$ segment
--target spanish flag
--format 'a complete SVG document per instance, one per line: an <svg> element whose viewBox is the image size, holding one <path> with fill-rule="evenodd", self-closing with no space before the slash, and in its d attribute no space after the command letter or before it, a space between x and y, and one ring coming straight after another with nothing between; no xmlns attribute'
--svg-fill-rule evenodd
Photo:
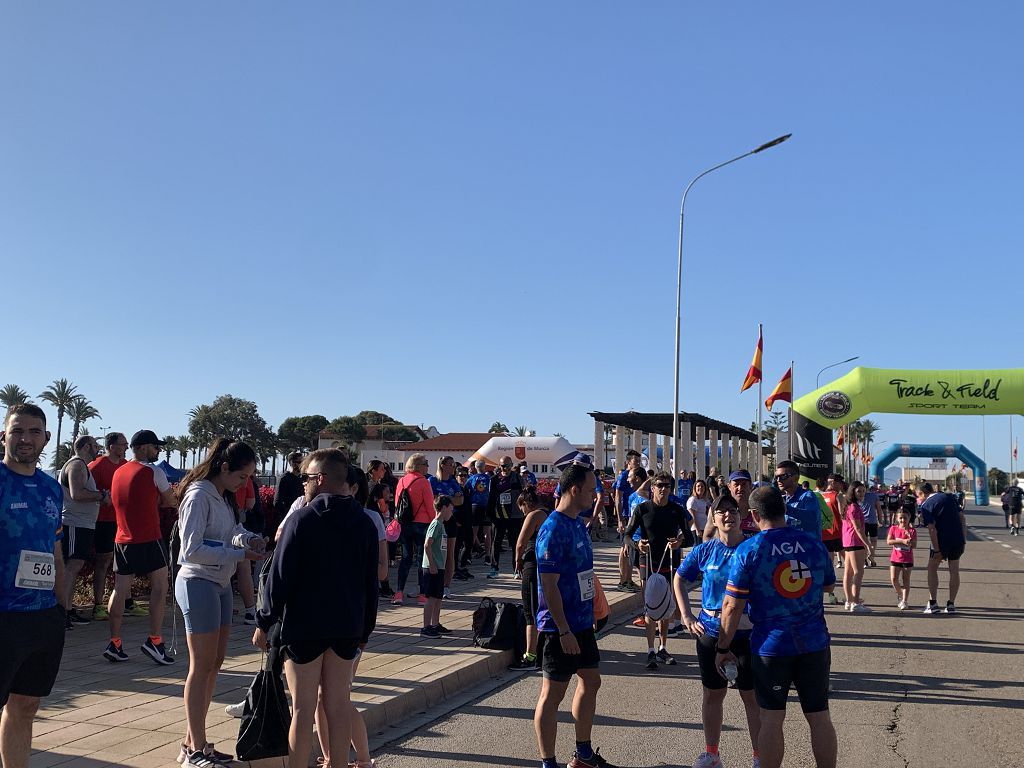
<svg viewBox="0 0 1024 768"><path fill-rule="evenodd" d="M773 391L765 401L765 405L768 410L771 410L774 403L779 400L792 403L792 397L793 393L792 384L792 367L790 367L780 380Z"/></svg>
<svg viewBox="0 0 1024 768"><path fill-rule="evenodd" d="M836 446L840 448L844 445L845 439L845 425L838 430Z"/></svg>
<svg viewBox="0 0 1024 768"><path fill-rule="evenodd" d="M740 391L741 393L762 380L762 367L763 337L761 328L759 325L759 336L753 359Z"/></svg>

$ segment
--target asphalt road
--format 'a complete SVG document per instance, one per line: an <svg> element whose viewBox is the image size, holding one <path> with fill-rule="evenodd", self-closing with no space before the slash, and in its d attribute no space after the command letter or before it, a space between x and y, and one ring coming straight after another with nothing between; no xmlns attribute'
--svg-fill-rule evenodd
<svg viewBox="0 0 1024 768"><path fill-rule="evenodd" d="M1020 722L1024 704L1024 677L1020 654L1024 646L1024 538L1006 536L1002 514L996 509L968 509L972 535L962 562L962 585L955 615L924 616L921 612L927 596L924 563L927 551L918 550L911 595L912 610L897 612L887 568L867 569L865 599L875 610L870 614L846 614L840 605L826 609L833 643L831 710L839 739L839 766L846 768L899 768L975 764L993 768L1022 768L1024 761ZM641 630L626 623L601 640L603 680L593 742L615 766L689 766L704 747L699 713L701 690L691 639L671 639L669 647L679 664L648 673L643 667L646 650ZM539 676L511 674L493 683L495 689L451 711L438 710L426 713L414 733L374 748L380 768L467 768L471 766L539 766L532 726L532 714L540 682ZM726 766L750 766L750 747L738 694L727 695L721 753ZM806 725L793 698L786 723L786 767L813 766ZM564 765L574 749L569 706L571 686L561 713L557 755ZM940 572L940 604L947 600L945 570Z"/></svg>

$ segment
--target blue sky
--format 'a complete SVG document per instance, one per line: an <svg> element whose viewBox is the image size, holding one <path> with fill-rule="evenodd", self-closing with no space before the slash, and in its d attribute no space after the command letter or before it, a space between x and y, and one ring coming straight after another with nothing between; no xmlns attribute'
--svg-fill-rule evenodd
<svg viewBox="0 0 1024 768"><path fill-rule="evenodd" d="M253 399L269 423L312 412L332 417L370 408L447 431L485 430L493 420L592 440L588 410L671 410L675 263L679 196L696 173L786 132L794 139L699 181L687 202L681 407L746 426L756 412L755 394L737 395L762 321L768 389L795 358L797 394L807 391L818 368L851 355L882 368L989 368L1021 365L1019 289L1021 244L1019 179L1024 175L1019 37L1024 11L1010 2L970 6L916 2L869 7L805 2L763 7L681 2L623 3L238 3L154 5L10 4L0 13L0 234L8 331L24 341L7 347L1 379L37 393L56 377L69 377L101 412L103 426L182 434L188 409L226 392ZM878 416L881 442L961 442L981 451L980 418ZM987 424L988 461L1007 466L1009 417Z"/></svg>

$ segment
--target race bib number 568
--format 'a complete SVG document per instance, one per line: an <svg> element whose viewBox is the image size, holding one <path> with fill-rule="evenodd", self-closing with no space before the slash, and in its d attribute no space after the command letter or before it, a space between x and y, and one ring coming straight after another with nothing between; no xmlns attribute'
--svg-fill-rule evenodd
<svg viewBox="0 0 1024 768"><path fill-rule="evenodd" d="M53 590L55 582L55 566L53 553L22 550L15 581L15 586L19 588L42 590Z"/></svg>

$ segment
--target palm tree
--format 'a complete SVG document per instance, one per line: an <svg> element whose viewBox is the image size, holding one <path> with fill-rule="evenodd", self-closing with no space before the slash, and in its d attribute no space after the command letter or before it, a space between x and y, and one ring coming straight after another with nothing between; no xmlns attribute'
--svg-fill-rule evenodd
<svg viewBox="0 0 1024 768"><path fill-rule="evenodd" d="M68 416L73 420L73 431L71 439L72 445L79 435L82 426L85 421L94 418L100 418L101 416L97 409L92 405L88 399L81 395L77 395L73 400L70 406L67 410Z"/></svg>
<svg viewBox="0 0 1024 768"><path fill-rule="evenodd" d="M488 430L488 433L495 434L500 434L504 435L509 433L508 427L503 423L499 421L495 421Z"/></svg>
<svg viewBox="0 0 1024 768"><path fill-rule="evenodd" d="M56 446L61 446L61 435L63 418L77 397L75 385L69 383L67 379L62 378L55 381L37 397L44 401L51 404L57 409L58 425L56 439ZM56 470L60 451L57 449L53 466Z"/></svg>
<svg viewBox="0 0 1024 768"><path fill-rule="evenodd" d="M529 436L529 430L524 424L515 428L514 435L522 437Z"/></svg>
<svg viewBox="0 0 1024 768"><path fill-rule="evenodd" d="M200 405L188 410L189 421L188 430L190 435L193 439L192 449L193 453L193 463L195 463L197 449L201 457L202 448L209 444L213 433L211 421L212 409L210 405Z"/></svg>
<svg viewBox="0 0 1024 768"><path fill-rule="evenodd" d="M859 421L860 427L860 433L866 440L866 450L870 456L870 448L874 435L882 428L876 423L869 419L864 419Z"/></svg>
<svg viewBox="0 0 1024 768"><path fill-rule="evenodd" d="M184 435L175 438L175 448L179 455L179 469L183 469L191 446L190 436Z"/></svg>
<svg viewBox="0 0 1024 768"><path fill-rule="evenodd" d="M30 398L27 392L19 386L14 384L7 384L0 391L0 401L5 407L9 408L17 404L22 404L31 402Z"/></svg>
<svg viewBox="0 0 1024 768"><path fill-rule="evenodd" d="M171 435L165 435L162 439L165 443L163 450L165 454L165 460L169 463L173 452L176 448L175 441L176 443L176 438Z"/></svg>

